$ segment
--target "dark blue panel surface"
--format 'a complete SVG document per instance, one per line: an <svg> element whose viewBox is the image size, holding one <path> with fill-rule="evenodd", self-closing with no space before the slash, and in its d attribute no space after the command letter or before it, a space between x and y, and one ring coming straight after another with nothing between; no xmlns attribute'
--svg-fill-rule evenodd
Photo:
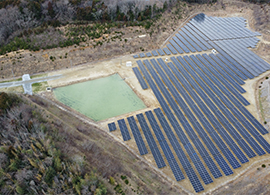
<svg viewBox="0 0 270 195"><path fill-rule="evenodd" d="M137 67L133 67L135 68L132 68L140 84L142 88L143 89L147 89L148 87L139 70Z"/></svg>
<svg viewBox="0 0 270 195"><path fill-rule="evenodd" d="M124 141L130 140L131 138L128 130L124 119L121 119L117 121L122 135Z"/></svg>
<svg viewBox="0 0 270 195"><path fill-rule="evenodd" d="M141 155L147 154L148 152L148 151L143 140L140 132L137 125L135 120L133 116L129 117L127 119L129 123L131 129L137 145L139 151Z"/></svg>
<svg viewBox="0 0 270 195"><path fill-rule="evenodd" d="M115 123L113 122L108 124L109 130L110 132L116 130L117 129Z"/></svg>

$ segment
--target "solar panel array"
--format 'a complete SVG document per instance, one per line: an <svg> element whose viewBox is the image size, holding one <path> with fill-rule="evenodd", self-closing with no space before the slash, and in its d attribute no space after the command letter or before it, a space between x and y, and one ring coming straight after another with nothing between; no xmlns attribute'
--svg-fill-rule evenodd
<svg viewBox="0 0 270 195"><path fill-rule="evenodd" d="M232 57L244 68L249 71L249 73L253 75L253 76L257 76L266 71L270 68L268 63L267 63L254 53L244 46L242 41L237 39L233 40L228 40L214 41L214 42L217 46L221 48L228 54Z"/></svg>
<svg viewBox="0 0 270 195"><path fill-rule="evenodd" d="M147 146L142 139L146 140L158 168L165 167L167 162L177 182L188 177L196 193L205 190L202 181L206 185L212 183L214 179L234 174L233 169L237 169L254 157L270 153L270 144L262 137L268 132L245 107L250 104L241 94L246 92L241 85L245 84L244 80L253 78L269 69L270 65L247 48L254 48L259 40L256 36L261 35L246 28L245 18L227 18L209 17L203 14L199 14L189 21L169 42L165 48L146 53L147 57L171 55L170 62L165 63L162 58L147 60L137 60L138 67L132 68L143 89L151 88L161 107L147 112L136 115L137 121L133 116L128 118L129 125L134 137L139 151L141 155L148 153ZM117 121L124 141L131 139L124 118ZM214 48L218 54L200 54L180 57L175 55L180 54L206 51ZM114 129L113 124L108 124L109 130ZM139 55L145 57L144 53Z"/></svg>
<svg viewBox="0 0 270 195"><path fill-rule="evenodd" d="M189 23L191 24L196 28L203 34L205 35L205 39L206 41L213 40L230 39L234 39L246 37L251 37L258 36L261 34L257 32L253 32L246 28L245 19L240 17L223 18L215 17L209 17L204 14L200 14L191 19Z"/></svg>
<svg viewBox="0 0 270 195"><path fill-rule="evenodd" d="M204 14L199 14L193 18L178 32L171 39L165 48L156 50L159 51L152 51L154 57L159 55L163 56L165 55L189 53L206 51L212 49L216 49L220 53L241 72L248 78L252 78L270 69L269 63L267 63L249 49L247 47L255 48L260 39L256 37L262 34L254 32L246 28L246 23L244 18L238 17L225 18L215 17L209 17ZM139 57L136 54L134 58ZM152 56L148 55L146 56L150 57ZM226 55L229 55L228 59Z"/></svg>
<svg viewBox="0 0 270 195"><path fill-rule="evenodd" d="M131 139L130 135L128 130L124 119L121 119L117 121L122 135L124 141L127 141Z"/></svg>
<svg viewBox="0 0 270 195"><path fill-rule="evenodd" d="M169 146L155 118L154 117L153 113L150 111L148 111L145 113L148 119L155 134L157 139L170 166L177 181L184 179L184 176Z"/></svg>
<svg viewBox="0 0 270 195"><path fill-rule="evenodd" d="M181 114L180 107L185 114L212 155L225 175L229 175L233 173L230 166L235 169L242 166L240 163L245 163L249 161L247 157L251 158L256 156L255 152L259 155L265 154L265 151L270 152L270 146L260 134L264 134L269 133L262 125L258 126L259 123L244 107L247 101L239 102L233 94L236 89L241 90L238 85L231 86L227 83L238 80L239 83L244 83L239 77L231 73L232 77L226 74L220 72L224 70L214 61L215 55L207 56L202 56L198 55L196 59L196 56L172 58L173 63L166 64L160 57L157 61L152 58L151 63L147 60L137 62L146 79L160 103L169 120L173 126L177 123L173 115L162 96L163 94L171 108L180 121L211 172L213 176L216 172L216 177L220 177L221 173L212 168L208 162L211 158L201 143L197 135L192 133L192 128L188 129L188 123L183 114ZM178 136L186 150L191 146L186 137L182 137L185 133L182 130L182 134ZM194 157L187 152L191 156L190 158L196 167L196 156ZM179 131L179 127L175 127L175 132ZM229 164L224 160L223 155L228 160ZM177 105L172 97L174 97L178 105ZM158 87L162 93L158 92ZM217 149L213 143L217 144ZM161 123L164 129L166 127ZM203 61L208 64L204 65ZM239 97L242 95L238 92ZM171 136L167 135L170 140ZM197 119L193 114L197 115ZM206 178L201 175L198 170L202 178ZM180 98L183 96L184 100Z"/></svg>
<svg viewBox="0 0 270 195"><path fill-rule="evenodd" d="M142 130L147 141L152 154L156 163L158 168L161 168L166 166L166 165L158 147L153 136L145 119L143 115L144 114L139 114L138 113L137 118L140 124Z"/></svg>

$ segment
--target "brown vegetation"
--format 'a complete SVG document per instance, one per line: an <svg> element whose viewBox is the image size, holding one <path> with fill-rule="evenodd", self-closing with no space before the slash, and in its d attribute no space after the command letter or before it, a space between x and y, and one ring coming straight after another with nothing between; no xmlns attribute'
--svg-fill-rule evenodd
<svg viewBox="0 0 270 195"><path fill-rule="evenodd" d="M1 141L0 159L1 171L0 177L1 181L1 194L13 193L24 194L30 193L39 194L53 192L57 194L63 193L68 194L103 194L106 192L109 194L166 194L176 194L183 193L178 187L174 186L156 173L146 164L139 159L132 153L105 133L104 131L90 125L85 124L81 121L36 96L31 97L32 102L23 96L15 96L19 101L14 105L4 114L0 115Z"/></svg>

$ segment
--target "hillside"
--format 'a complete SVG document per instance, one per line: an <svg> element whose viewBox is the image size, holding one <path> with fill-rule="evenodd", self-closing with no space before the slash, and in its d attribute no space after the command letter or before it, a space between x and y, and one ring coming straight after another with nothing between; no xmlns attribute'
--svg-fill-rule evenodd
<svg viewBox="0 0 270 195"><path fill-rule="evenodd" d="M1 93L0 105L1 107L0 124L2 130L0 140L1 145L0 156L1 173L0 177L1 181L1 194L45 194L49 193L58 194L140 194L168 194L168 190L173 194L185 194L179 187L174 185L157 173L150 167L131 152L122 146L106 133L94 126L87 124L47 102L37 96L32 96L31 99L18 95Z"/></svg>

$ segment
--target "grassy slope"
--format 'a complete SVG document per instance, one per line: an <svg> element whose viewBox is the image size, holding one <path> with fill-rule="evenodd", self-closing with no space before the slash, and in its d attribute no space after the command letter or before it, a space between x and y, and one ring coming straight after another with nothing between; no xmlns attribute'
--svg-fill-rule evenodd
<svg viewBox="0 0 270 195"><path fill-rule="evenodd" d="M126 194L184 194L184 192L157 174L146 164L139 159L132 153L108 135L104 131L90 125L84 123L78 119L47 102L36 96L31 96L31 100L45 109L50 113L50 118L53 120L62 121L60 126L65 126L65 128L59 128L59 135L63 138L64 142L58 142L57 145L63 153L73 156L77 154L80 154L85 157L88 167L91 168L95 167L99 173L101 173L105 178L109 178L111 176L115 179L116 184L110 187L113 188L117 187L117 184L121 184L123 192ZM123 182L127 179L129 183L128 185ZM126 175L127 178L123 180L124 179Z"/></svg>

